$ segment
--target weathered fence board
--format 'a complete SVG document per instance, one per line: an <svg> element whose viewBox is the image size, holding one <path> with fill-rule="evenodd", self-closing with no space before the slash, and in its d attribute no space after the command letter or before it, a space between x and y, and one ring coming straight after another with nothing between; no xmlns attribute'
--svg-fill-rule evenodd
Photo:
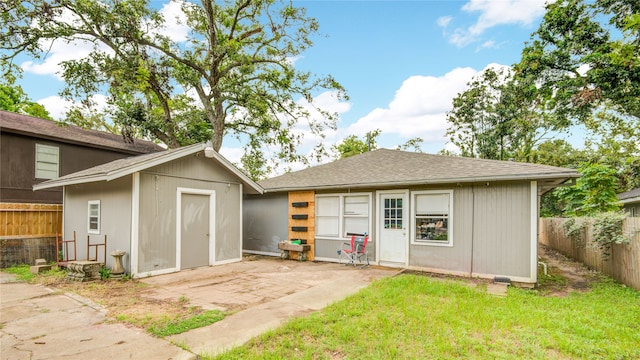
<svg viewBox="0 0 640 360"><path fill-rule="evenodd" d="M623 224L623 232L632 239L629 244L612 244L609 258L605 261L602 256L602 251L595 246L591 236L591 228L586 229L581 238L585 239L584 245L578 245L575 240L565 236L563 224L567 219L561 218L540 218L539 235L539 242L559 251L565 255L583 263L589 267L610 276L619 282L640 290L640 217L626 218Z"/></svg>
<svg viewBox="0 0 640 360"><path fill-rule="evenodd" d="M24 263L33 264L35 259L42 258L51 261L57 261L56 246L56 237L62 233L62 205L57 204L0 203L0 268Z"/></svg>

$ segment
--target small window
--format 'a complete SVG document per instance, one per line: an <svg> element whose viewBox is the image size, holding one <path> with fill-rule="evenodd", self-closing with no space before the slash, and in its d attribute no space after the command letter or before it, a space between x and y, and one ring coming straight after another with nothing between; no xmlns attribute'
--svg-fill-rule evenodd
<svg viewBox="0 0 640 360"><path fill-rule="evenodd" d="M38 179L56 179L59 175L59 148L55 146L36 144L36 152L35 157L36 161L35 166L35 177Z"/></svg>
<svg viewBox="0 0 640 360"><path fill-rule="evenodd" d="M88 233L93 234L100 234L100 200L88 201Z"/></svg>
<svg viewBox="0 0 640 360"><path fill-rule="evenodd" d="M423 244L452 246L452 191L425 191L414 193L413 209L414 227L413 244Z"/></svg>

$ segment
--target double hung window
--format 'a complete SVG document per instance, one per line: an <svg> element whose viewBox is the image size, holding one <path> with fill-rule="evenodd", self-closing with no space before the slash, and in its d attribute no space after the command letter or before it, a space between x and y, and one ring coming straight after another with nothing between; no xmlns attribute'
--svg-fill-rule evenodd
<svg viewBox="0 0 640 360"><path fill-rule="evenodd" d="M59 175L59 148L55 146L36 144L35 147L35 177L38 179L56 179Z"/></svg>
<svg viewBox="0 0 640 360"><path fill-rule="evenodd" d="M413 212L414 224L413 239L412 243L417 244L426 244L452 246L452 206L453 200L452 191L448 190L441 190L437 191L421 191L413 193Z"/></svg>
<svg viewBox="0 0 640 360"><path fill-rule="evenodd" d="M357 234L370 233L371 194L332 194L330 195L317 195L316 200L316 236L327 238L342 238L349 234Z"/></svg>

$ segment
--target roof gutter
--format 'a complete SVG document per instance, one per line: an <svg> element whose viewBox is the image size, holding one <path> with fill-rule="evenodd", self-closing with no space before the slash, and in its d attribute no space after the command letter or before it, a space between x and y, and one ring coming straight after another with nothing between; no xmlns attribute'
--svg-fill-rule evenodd
<svg viewBox="0 0 640 360"><path fill-rule="evenodd" d="M438 185L456 183L470 183L485 182L506 181L529 180L534 180L557 179L563 182L567 180L581 177L581 174L572 172L573 173L549 174L532 176L528 175L512 176L514 175L504 176L490 176L480 177L458 178L449 178L433 180L394 181L388 182L363 183L359 184L344 184L318 185L297 187L265 188L264 192L268 193L308 190L325 190L339 189L347 187L352 188L390 187L402 186L423 185Z"/></svg>

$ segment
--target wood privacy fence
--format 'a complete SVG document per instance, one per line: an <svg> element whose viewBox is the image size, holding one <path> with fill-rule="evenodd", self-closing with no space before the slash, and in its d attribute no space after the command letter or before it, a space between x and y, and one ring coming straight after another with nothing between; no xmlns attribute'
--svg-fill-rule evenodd
<svg viewBox="0 0 640 360"><path fill-rule="evenodd" d="M62 205L55 204L0 203L0 268L24 263L33 264L35 259L42 258L51 261L57 261L56 246L56 237L62 233Z"/></svg>
<svg viewBox="0 0 640 360"><path fill-rule="evenodd" d="M556 250L567 256L583 263L589 267L610 276L619 282L640 290L640 217L631 217L625 219L623 223L623 233L631 239L630 244L612 244L609 256L605 261L602 256L602 251L593 243L590 226L583 235L584 243L579 245L576 241L566 236L564 231L563 224L567 219L563 218L541 218L539 226L539 242Z"/></svg>

